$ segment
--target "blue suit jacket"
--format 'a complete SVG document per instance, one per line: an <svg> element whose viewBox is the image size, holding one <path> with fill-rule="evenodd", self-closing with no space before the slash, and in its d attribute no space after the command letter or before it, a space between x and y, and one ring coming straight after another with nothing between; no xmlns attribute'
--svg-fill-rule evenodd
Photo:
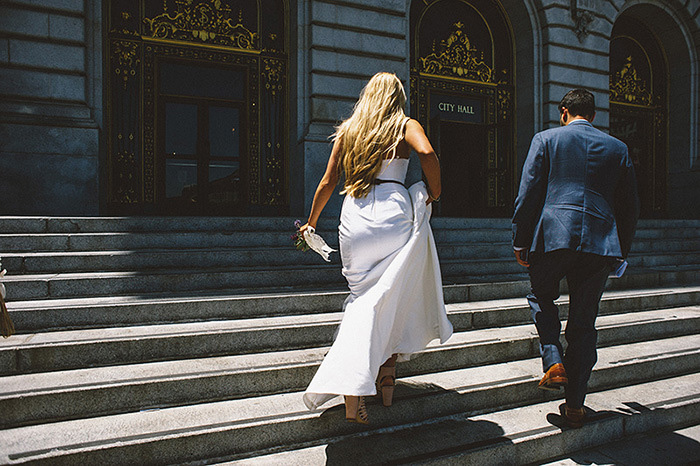
<svg viewBox="0 0 700 466"><path fill-rule="evenodd" d="M615 257L626 257L629 252L639 212L639 204L634 169L625 143L595 128L587 120L575 120L565 126L543 131L534 136L523 170L513 218L513 243L515 247L527 248L531 252L543 253L563 249Z"/></svg>

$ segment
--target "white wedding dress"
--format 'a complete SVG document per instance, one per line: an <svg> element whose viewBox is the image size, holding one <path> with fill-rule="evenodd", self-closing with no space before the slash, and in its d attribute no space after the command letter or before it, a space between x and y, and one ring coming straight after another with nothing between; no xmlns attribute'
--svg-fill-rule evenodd
<svg viewBox="0 0 700 466"><path fill-rule="evenodd" d="M349 283L350 295L344 304L344 314L336 339L303 396L304 402L309 409L314 409L338 395L376 395L375 381L380 367L392 354L399 354L399 361L410 359L410 354L422 351L432 340L439 339L444 343L452 334L452 326L447 318L442 291L442 284L436 248L429 222L432 206L425 206L428 195L424 182L419 182L406 189L403 185L408 167L408 159L383 160L383 166L378 179L397 181L374 185L365 199L346 196L342 207L339 237L343 273Z"/></svg>

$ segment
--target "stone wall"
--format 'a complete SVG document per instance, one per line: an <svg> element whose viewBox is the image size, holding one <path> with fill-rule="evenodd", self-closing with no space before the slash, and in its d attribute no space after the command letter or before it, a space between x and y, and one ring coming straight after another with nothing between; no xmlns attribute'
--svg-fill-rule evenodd
<svg viewBox="0 0 700 466"><path fill-rule="evenodd" d="M105 171L105 149L101 143L102 111L102 2L78 0L8 0L0 3L0 169L2 173L0 214L94 215L100 213L100 173ZM567 90L580 86L593 90L599 107L595 125L604 130L609 129L608 74L609 42L614 22L623 14L635 15L651 25L668 54L670 73L668 189L670 217L700 217L700 60L700 3L693 0L576 0L580 10L572 13L571 0L501 0L515 37L517 117L516 138L518 166L522 166L532 133L558 124L557 103ZM291 51L290 74L290 118L291 136L290 172L291 214L301 216L308 213L317 183L324 171L331 148L329 138L336 123L348 117L363 85L376 71L395 71L409 91L409 0L290 0ZM335 195L324 214L338 215L341 197ZM412 160L410 179L419 178L419 164Z"/></svg>
<svg viewBox="0 0 700 466"><path fill-rule="evenodd" d="M0 184L0 215L94 215L99 213L98 177L99 127L102 119L101 38L100 2L77 0L19 0L1 2L0 7L0 171L3 175Z"/></svg>
<svg viewBox="0 0 700 466"><path fill-rule="evenodd" d="M315 189L325 170L331 147L329 137L339 121L349 116L362 88L372 75L381 71L395 72L402 80L407 90L409 77L408 52L408 6L405 0L384 0L380 2L369 0L299 0L298 5L298 30L296 36L298 53L297 88L297 160L303 161L303 168L291 176L291 192L304 192L304 196L292 197L292 212L301 214L309 212ZM338 215L341 198L335 195L323 213L330 216Z"/></svg>
<svg viewBox="0 0 700 466"><path fill-rule="evenodd" d="M558 125L557 103L567 90L578 86L590 89L595 94L598 111L594 124L602 130L609 130L608 59L609 43L614 22L624 14L644 21L658 38L667 55L669 67L669 84L668 217L700 217L700 156L698 143L700 122L698 78L698 52L700 48L700 2L679 0L650 1L638 0L577 0L577 4L584 8L572 13L570 0L543 0L538 6L543 25L543 54L545 58L543 69L543 101L546 126Z"/></svg>
<svg viewBox="0 0 700 466"><path fill-rule="evenodd" d="M559 125L558 101L569 90L578 86L589 89L595 94L598 107L595 125L602 130L609 131L609 44L614 23L627 9L638 15L638 10L664 11L668 21L654 31L670 53L672 81L669 114L669 217L699 217L696 206L700 204L700 163L698 159L700 112L697 53L700 48L700 3L677 0L655 2L635 0L578 0L573 12L571 0L503 0L504 9L515 33L518 108L516 133L518 167L522 167L531 136L537 131ZM348 116L362 86L376 71L394 71L405 83L408 91L409 19L410 1L332 0L299 0L296 10L297 28L295 35L297 54L296 165L291 174L292 192L304 192L304 196L292 197L292 212L299 215L308 213L317 183L324 171L330 150L328 137L333 131L333 125ZM674 50L681 48L687 67L680 71L674 64ZM325 215L338 215L340 197L334 196L326 210ZM414 159L412 163L412 179L419 177L419 167ZM673 108L684 108L686 116L679 116Z"/></svg>

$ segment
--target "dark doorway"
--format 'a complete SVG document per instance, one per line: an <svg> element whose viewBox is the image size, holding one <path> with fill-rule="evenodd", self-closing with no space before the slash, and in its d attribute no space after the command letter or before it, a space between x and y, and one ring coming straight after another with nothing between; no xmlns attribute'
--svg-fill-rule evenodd
<svg viewBox="0 0 700 466"><path fill-rule="evenodd" d="M490 0L412 0L410 13L411 33L411 76L410 99L412 116L426 126L430 140L441 158L442 188L442 200L433 207L436 215L455 217L506 217L511 215L515 180L515 136L516 100L514 90L512 32L500 4Z"/></svg>
<svg viewBox="0 0 700 466"><path fill-rule="evenodd" d="M641 22L623 16L615 23L610 48L610 133L627 144L636 172L641 208L641 216L648 218L665 216L667 211L668 107L668 70L664 52L654 34Z"/></svg>
<svg viewBox="0 0 700 466"><path fill-rule="evenodd" d="M289 205L288 173L289 163L288 42L287 33L289 6L287 0L110 0L105 2L105 28L107 32L105 80L106 136L107 153L105 171L108 212L112 215L285 215Z"/></svg>
<svg viewBox="0 0 700 466"><path fill-rule="evenodd" d="M235 68L221 67L203 67L180 62L163 62L160 67L159 117L157 178L159 182L156 200L160 213L186 215L200 214L217 215L242 215L245 209L247 146L245 142L246 136L245 99L246 73Z"/></svg>
<svg viewBox="0 0 700 466"><path fill-rule="evenodd" d="M485 215L483 211L486 204L486 192L487 194L485 155L488 151L487 129L482 125L442 121L439 126L438 151L440 155L443 191L441 200L436 213L441 216L452 217L480 217Z"/></svg>

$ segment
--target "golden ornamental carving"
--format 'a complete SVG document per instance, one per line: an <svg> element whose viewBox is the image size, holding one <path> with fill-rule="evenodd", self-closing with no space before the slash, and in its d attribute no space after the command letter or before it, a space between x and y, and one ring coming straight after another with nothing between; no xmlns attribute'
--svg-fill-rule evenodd
<svg viewBox="0 0 700 466"><path fill-rule="evenodd" d="M499 112L499 116L501 121L507 120L510 114L511 108L511 103L512 99L511 94L508 90L504 89L499 89L497 93L497 97Z"/></svg>
<svg viewBox="0 0 700 466"><path fill-rule="evenodd" d="M651 92L647 90L646 82L638 76L637 71L632 61L632 57L628 56L621 70L610 76L610 101L616 102L650 106L654 100Z"/></svg>
<svg viewBox="0 0 700 466"><path fill-rule="evenodd" d="M262 74L265 89L275 98L277 93L282 91L283 84L281 79L283 72L283 62L276 59L264 58L262 62Z"/></svg>
<svg viewBox="0 0 700 466"><path fill-rule="evenodd" d="M231 7L221 0L206 0L202 1L190 0L175 0L176 12L169 12L167 6L164 2L164 12L153 18L144 18L144 23L148 26L145 36L155 38L207 43L232 47L244 50L259 50L258 41L259 37L257 33L251 31L242 24L242 12L239 11L237 22L231 17Z"/></svg>
<svg viewBox="0 0 700 466"><path fill-rule="evenodd" d="M483 59L483 52L479 52L476 48L472 46L467 35L463 30L463 22L456 22L452 34L445 40L441 41L439 46L433 44L432 53L420 59L421 72L438 75L450 76L482 82L495 83L493 69L486 64Z"/></svg>
<svg viewBox="0 0 700 466"><path fill-rule="evenodd" d="M127 41L115 41L113 44L113 50L112 59L114 72L122 81L123 89L127 90L128 81L136 76L136 71L141 60L137 58L138 50L138 43Z"/></svg>
<svg viewBox="0 0 700 466"><path fill-rule="evenodd" d="M134 152L126 149L122 149L117 152L113 162L118 167L116 171L116 201L123 204L132 204L138 202L138 197L136 183L137 182L135 174L136 168L136 157ZM122 139L122 134L119 134L119 139Z"/></svg>

